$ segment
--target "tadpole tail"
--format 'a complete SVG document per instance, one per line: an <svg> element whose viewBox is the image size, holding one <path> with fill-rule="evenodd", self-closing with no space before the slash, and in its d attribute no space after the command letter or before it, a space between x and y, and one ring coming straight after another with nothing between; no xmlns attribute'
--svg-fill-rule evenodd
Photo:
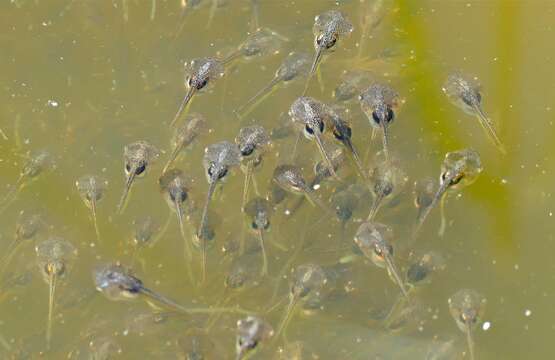
<svg viewBox="0 0 555 360"><path fill-rule="evenodd" d="M408 301L409 299L402 294L401 294L390 309L387 315L384 320L384 325L386 329L391 329L394 324L395 319L396 321L396 316L398 316L398 312L403 309L403 308Z"/></svg>
<svg viewBox="0 0 555 360"><path fill-rule="evenodd" d="M212 0L212 4L210 8L209 14L206 26L206 30L210 28L215 15L216 10L218 5L218 0Z"/></svg>
<svg viewBox="0 0 555 360"><path fill-rule="evenodd" d="M384 194L383 193L379 193L374 200L368 216L366 221L369 222L373 220L381 206L382 202L384 198Z"/></svg>
<svg viewBox="0 0 555 360"><path fill-rule="evenodd" d="M317 206L329 216L332 218L335 216L334 212L322 201L316 196L315 195L312 189L306 189L305 192L305 196L306 198L312 206Z"/></svg>
<svg viewBox="0 0 555 360"><path fill-rule="evenodd" d="M503 155L507 154L506 150L495 129L493 124L489 118L485 114L480 106L477 105L473 107L476 114L482 127L486 132L488 136L493 142L497 148Z"/></svg>
<svg viewBox="0 0 555 360"><path fill-rule="evenodd" d="M150 21L154 21L155 20L156 12L156 0L151 0L151 8L150 17Z"/></svg>
<svg viewBox="0 0 555 360"><path fill-rule="evenodd" d="M348 153L354 164L356 169L359 174L363 179L366 183L368 180L368 178L364 170L361 159L360 158L358 152L350 139L346 138L343 142L346 147L347 147L348 151Z"/></svg>
<svg viewBox="0 0 555 360"><path fill-rule="evenodd" d="M175 200L174 201L174 205L178 222L180 234L184 243L184 254L185 260L190 261L192 260L192 250L189 241L187 241L187 237L185 233L183 219L183 212L181 206L181 205L177 199Z"/></svg>
<svg viewBox="0 0 555 360"><path fill-rule="evenodd" d="M385 259L387 270L393 277L395 281L399 287L404 297L407 299L409 298L408 293L403 282L400 277L397 270L392 258L389 254L385 254Z"/></svg>
<svg viewBox="0 0 555 360"><path fill-rule="evenodd" d="M258 0L251 0L252 15L251 16L251 29L254 33L258 28L259 30L259 9L260 5Z"/></svg>
<svg viewBox="0 0 555 360"><path fill-rule="evenodd" d="M4 212L11 204L16 198L19 192L20 192L24 185L24 180L25 178L22 174L18 179L16 183L8 192L0 202L0 214Z"/></svg>
<svg viewBox="0 0 555 360"><path fill-rule="evenodd" d="M182 114L188 107L196 91L196 87L189 87L188 91L187 92L181 102L177 112L172 120L170 124L170 127L174 127L180 118Z"/></svg>
<svg viewBox="0 0 555 360"><path fill-rule="evenodd" d="M336 173L332 162L324 147L324 145L321 137L319 133L315 132L314 133L314 137L316 140L317 145L322 157L325 162L327 167L331 174L334 178L338 179L338 177Z"/></svg>
<svg viewBox="0 0 555 360"><path fill-rule="evenodd" d="M183 6L179 19L179 25L173 37L173 40L176 40L180 35L184 28L186 21L185 23L185 18L189 11L189 7L188 7L185 2L185 5L182 4L182 8Z"/></svg>
<svg viewBox="0 0 555 360"><path fill-rule="evenodd" d="M171 208L168 217L163 225L158 232L158 233L154 238L152 242L152 245L156 243L164 236L168 229L171 222L172 215L171 212Z"/></svg>
<svg viewBox="0 0 555 360"><path fill-rule="evenodd" d="M150 299L155 301L162 305L163 305L169 308L180 312L189 313L188 309L168 298L164 296L145 287L140 288L140 293L144 295Z"/></svg>
<svg viewBox="0 0 555 360"><path fill-rule="evenodd" d="M474 343L472 335L471 327L469 322L468 321L465 323L466 329L466 336L469 350L470 360L474 360L475 359L474 350Z"/></svg>
<svg viewBox="0 0 555 360"><path fill-rule="evenodd" d="M311 67L306 80L304 89L302 93L303 97L306 93L310 84L310 82L321 60L324 51L322 47L318 47L316 50Z"/></svg>
<svg viewBox="0 0 555 360"><path fill-rule="evenodd" d="M383 138L382 136L383 149L386 161L388 162L389 160L389 146L388 148L389 138L388 127L385 121L381 121L381 123Z"/></svg>
<svg viewBox="0 0 555 360"><path fill-rule="evenodd" d="M92 198L90 202L91 206L91 212L93 223L95 230L97 241L100 242L100 234L97 219L97 214L96 199Z"/></svg>
<svg viewBox="0 0 555 360"><path fill-rule="evenodd" d="M123 193L118 204L117 210L116 212L117 214L121 214L125 208L128 196L130 192L134 179L136 175L136 168L132 167L127 177Z"/></svg>
<svg viewBox="0 0 555 360"><path fill-rule="evenodd" d="M268 96L274 91L277 85L281 81L281 77L274 77L270 82L256 93L250 98L242 105L234 111L240 119L241 118L247 115L253 110Z"/></svg>
<svg viewBox="0 0 555 360"><path fill-rule="evenodd" d="M295 309L297 303L299 299L298 296L293 296L290 301L287 307L284 317L281 322L275 334L275 339L277 340L281 334L287 327L291 319Z"/></svg>
<svg viewBox="0 0 555 360"><path fill-rule="evenodd" d="M126 24L129 20L129 6L127 0L122 0L123 15L123 19Z"/></svg>
<svg viewBox="0 0 555 360"><path fill-rule="evenodd" d="M236 49L238 50L235 50L222 59L222 63L223 65L227 65L231 63L233 61L237 59L241 56L241 49Z"/></svg>
<svg viewBox="0 0 555 360"><path fill-rule="evenodd" d="M244 210L246 205L248 201L249 190L250 188L250 183L252 175L253 167L253 160L249 160L247 163L245 173L244 187L243 191L242 206L241 208L243 212Z"/></svg>
<svg viewBox="0 0 555 360"><path fill-rule="evenodd" d="M11 260L17 249L20 239L16 237L9 245L7 249L5 250L3 255L0 259L0 276L4 273Z"/></svg>
<svg viewBox="0 0 555 360"><path fill-rule="evenodd" d="M165 174L170 167L176 159L182 149L182 147L178 145L172 151L169 158L164 167L162 171L162 174Z"/></svg>
<svg viewBox="0 0 555 360"><path fill-rule="evenodd" d="M421 228L432 209L436 206L438 201L442 198L448 187L449 182L447 180L441 184L433 198L431 203L424 209L422 211L418 219L415 227L413 231L412 240L414 241L420 232Z"/></svg>
<svg viewBox="0 0 555 360"><path fill-rule="evenodd" d="M258 236L262 254L263 260L262 272L262 276L264 276L268 275L268 262L266 250L265 246L265 242L263 233L263 229L257 229Z"/></svg>
<svg viewBox="0 0 555 360"><path fill-rule="evenodd" d="M48 316L46 334L47 349L50 349L52 333L52 322L54 302L55 293L56 285L56 274L52 272L49 275L49 301Z"/></svg>
<svg viewBox="0 0 555 360"><path fill-rule="evenodd" d="M440 226L438 231L438 235L441 239L443 237L446 229L446 225L445 208L445 202L446 196L442 196L440 202Z"/></svg>
<svg viewBox="0 0 555 360"><path fill-rule="evenodd" d="M207 224L208 216L208 212L209 204L213 195L217 181L217 180L211 178L203 210L200 224L197 236L200 241L201 247L201 264L202 282L206 281L206 251L207 253L206 244L206 240L204 236L204 231Z"/></svg>

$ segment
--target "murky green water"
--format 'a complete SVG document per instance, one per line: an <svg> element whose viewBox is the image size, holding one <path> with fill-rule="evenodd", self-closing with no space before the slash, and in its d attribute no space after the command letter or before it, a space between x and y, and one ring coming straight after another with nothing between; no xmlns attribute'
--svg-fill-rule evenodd
<svg viewBox="0 0 555 360"><path fill-rule="evenodd" d="M236 323L244 314L184 315L166 307L154 308L142 300L112 301L96 290L92 274L97 265L118 261L132 268L144 285L186 307L240 307L266 320L276 332L287 308L292 270L309 263L321 265L328 279L320 291L298 305L286 330L258 344L252 358L315 359L469 359L465 337L449 313L448 298L464 287L476 290L487 298L486 311L473 332L476 359L550 358L553 352L549 343L554 331L552 250L554 202L550 191L553 181L552 140L553 56L552 44L554 7L550 2L514 1L279 1L275 0L202 2L181 17L180 1L129 1L13 0L0 4L0 88L2 92L0 154L2 198L12 190L28 157L45 148L52 155L55 166L26 184L3 209L0 219L2 252L7 255L19 218L38 212L42 219L37 234L20 245L8 263L4 257L0 298L0 358L92 358L191 358L193 350L210 359L235 359ZM399 93L401 104L390 129L389 150L406 176L406 185L380 208L375 220L393 228L394 260L403 278L416 252L436 251L444 260L445 269L431 274L429 282L410 291L407 317L394 321L387 315L400 296L399 286L357 250L353 239L373 202L349 158L338 172L339 179L325 179L314 195L329 209L343 189L360 185L343 203L359 203L345 225L324 210L307 203L288 216L300 196L291 194L275 208L264 242L268 257L268 276L259 277L262 261L258 240L241 210L244 175L238 166L229 171L210 204L209 223L216 236L207 251L206 281L201 285L200 250L193 248L190 280L177 218L165 201L157 181L171 152L171 122L186 91L182 63L202 56L224 57L236 48L258 24L279 34L279 51L231 62L209 90L195 95L188 112L203 114L208 127L174 163L189 179L183 230L188 241L195 236L208 187L202 163L204 147L223 140L234 141L241 127L258 123L273 133L272 145L253 175L260 197L270 196L273 187L272 174L278 164L293 163L301 167L304 178L313 178L313 166L321 158L314 142L300 138L293 156L297 133L277 130L292 122L286 112L303 92L303 77L277 89L240 121L234 112L269 81L289 51L314 53L312 28L316 14L339 9L353 24L354 32L339 39L308 86L307 95L333 105L333 92L347 69L368 72L359 92L374 82L386 83ZM484 170L475 183L447 197L445 234L439 237L440 211L433 208L415 243L409 241L418 210L414 207L413 182L426 177L438 178L445 153L469 146L479 152ZM447 75L458 69L480 79L483 110L495 122L508 154L503 155L490 143L477 120L451 104L441 90ZM46 342L49 287L39 268L35 247L51 237L64 237L79 253L64 269L65 275L56 282L50 351ZM162 151L159 158L148 165L144 178L136 178L123 214L115 213L125 182L123 146L144 139ZM372 169L382 145L380 135L371 141L371 128L356 99L346 102L354 140L366 169ZM89 208L81 200L74 182L85 174L96 174L109 183L97 205L98 241ZM149 215L156 230L170 225L151 245L135 251L133 236L135 226ZM250 276L242 291L227 289L226 276L240 263ZM243 257L236 248L243 238L246 244Z"/></svg>

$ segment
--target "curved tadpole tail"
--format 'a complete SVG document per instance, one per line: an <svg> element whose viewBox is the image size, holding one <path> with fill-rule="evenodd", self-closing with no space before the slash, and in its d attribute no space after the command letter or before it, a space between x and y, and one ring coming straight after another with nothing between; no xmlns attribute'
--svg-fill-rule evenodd
<svg viewBox="0 0 555 360"><path fill-rule="evenodd" d="M46 334L47 349L50 349L52 333L52 320L54 304L55 291L56 287L56 275L53 270L49 274L49 301L48 316Z"/></svg>
<svg viewBox="0 0 555 360"><path fill-rule="evenodd" d="M93 223L95 230L97 241L100 242L100 234L97 219L97 214L96 199L92 198L90 202L91 208L91 212Z"/></svg>
<svg viewBox="0 0 555 360"><path fill-rule="evenodd" d="M393 327L400 314L406 306L410 303L410 299L401 294L397 299L390 309L383 322L385 329L392 329L392 325Z"/></svg>
<svg viewBox="0 0 555 360"><path fill-rule="evenodd" d="M264 276L268 275L268 262L264 238L263 229L257 229L257 232L260 245L263 259L262 272L261 271L262 276Z"/></svg>
<svg viewBox="0 0 555 360"><path fill-rule="evenodd" d="M406 289L404 284L399 275L396 267L390 255L386 253L384 257L386 264L387 271L393 276L395 282L396 282L400 289L403 295L406 299L409 299L408 293Z"/></svg>
<svg viewBox="0 0 555 360"><path fill-rule="evenodd" d="M436 206L438 201L443 197L448 187L449 182L447 178L440 186L437 191L433 198L431 203L421 212L420 216L417 220L417 222L413 231L412 237L412 241L416 240L416 238L421 228L432 209Z"/></svg>
<svg viewBox="0 0 555 360"><path fill-rule="evenodd" d="M299 300L299 296L293 296L290 300L290 301L286 309L286 311L284 317L281 322L275 334L274 339L278 339L282 332L285 331L291 319L297 304Z"/></svg>
<svg viewBox="0 0 555 360"><path fill-rule="evenodd" d="M310 84L310 82L320 62L324 51L322 47L318 46L315 53L311 67L310 71L307 76L304 89L301 96L304 96L306 93Z"/></svg>
<svg viewBox="0 0 555 360"><path fill-rule="evenodd" d="M128 173L123 193L118 204L117 210L116 212L117 214L121 214L125 208L127 201L128 195L130 192L136 173L137 170L135 166L133 166Z"/></svg>
<svg viewBox="0 0 555 360"><path fill-rule="evenodd" d="M201 264L202 282L206 281L206 251L207 253L206 244L206 240L204 235L204 231L207 224L208 218L208 210L217 182L217 180L211 177L208 191L205 202L197 235L201 245Z"/></svg>
<svg viewBox="0 0 555 360"><path fill-rule="evenodd" d="M188 88L187 92L181 102L177 112L176 113L170 124L170 127L174 127L180 118L182 114L182 113L186 113L189 106L194 95L196 91L196 87L190 87Z"/></svg>
<svg viewBox="0 0 555 360"><path fill-rule="evenodd" d="M504 145L498 136L493 123L491 121L485 114L480 106L476 104L473 108L483 129L485 130L488 136L493 142L497 149L504 155L508 154Z"/></svg>
<svg viewBox="0 0 555 360"><path fill-rule="evenodd" d="M373 203L366 221L368 222L373 221L379 209L380 208L384 198L384 196L383 192L381 192L375 196L377 197L375 198Z"/></svg>
<svg viewBox="0 0 555 360"><path fill-rule="evenodd" d="M475 359L474 350L474 343L472 335L471 327L469 321L466 321L465 325L466 327L466 334L468 346L469 350L470 360L474 360Z"/></svg>
<svg viewBox="0 0 555 360"><path fill-rule="evenodd" d="M253 110L270 95L275 91L277 85L281 80L281 78L276 76L270 82L251 97L245 103L235 110L236 115L241 118L249 114Z"/></svg>

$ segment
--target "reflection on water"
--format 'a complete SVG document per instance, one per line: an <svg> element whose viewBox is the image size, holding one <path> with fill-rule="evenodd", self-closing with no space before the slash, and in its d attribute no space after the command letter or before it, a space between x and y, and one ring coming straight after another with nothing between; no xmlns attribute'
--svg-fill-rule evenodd
<svg viewBox="0 0 555 360"><path fill-rule="evenodd" d="M133 1L11 0L0 4L3 105L0 109L0 225L0 357L10 359L152 358L207 359L422 359L551 358L549 343L554 325L552 266L554 239L552 187L555 167L551 159L553 79L553 4L497 0L456 2L389 0L329 1L212 0L192 1L167 0Z"/></svg>

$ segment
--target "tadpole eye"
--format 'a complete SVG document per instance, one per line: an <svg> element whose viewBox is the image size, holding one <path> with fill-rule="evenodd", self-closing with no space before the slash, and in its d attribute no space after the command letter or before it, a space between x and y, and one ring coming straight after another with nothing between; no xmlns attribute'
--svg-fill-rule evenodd
<svg viewBox="0 0 555 360"><path fill-rule="evenodd" d="M182 203L186 201L188 196L186 192L184 191L181 191L177 192L170 192L169 195L171 200L175 202L176 201L180 202Z"/></svg>
<svg viewBox="0 0 555 360"><path fill-rule="evenodd" d="M252 154L254 152L255 146L251 144L248 144L241 148L241 152L242 156L248 156Z"/></svg>
<svg viewBox="0 0 555 360"><path fill-rule="evenodd" d="M384 121L385 119L386 124L387 124L393 121L394 117L394 112L389 106L386 111L385 117ZM374 121L378 124L382 124L381 123L382 120L380 115L375 111L372 112L372 117Z"/></svg>
<svg viewBox="0 0 555 360"><path fill-rule="evenodd" d="M227 173L227 167L224 168L216 166L213 162L209 167L207 171L208 174L210 178L214 178L215 177L218 179L220 179L224 177Z"/></svg>
<svg viewBox="0 0 555 360"><path fill-rule="evenodd" d="M142 163L144 164L142 164L136 168L135 172L135 176L136 174L137 176L142 174L146 169L146 164Z"/></svg>
<svg viewBox="0 0 555 360"><path fill-rule="evenodd" d="M428 275L428 269L425 267L418 264L414 264L408 269L407 273L407 277L412 283L416 283L421 281L425 279Z"/></svg>
<svg viewBox="0 0 555 360"><path fill-rule="evenodd" d="M381 120L377 113L374 110L372 113L372 117L374 121L378 124L382 123L381 122Z"/></svg>
<svg viewBox="0 0 555 360"><path fill-rule="evenodd" d="M342 141L351 138L352 131L350 127L346 126L343 126L339 128L334 128L333 133L335 138L338 140Z"/></svg>
<svg viewBox="0 0 555 360"><path fill-rule="evenodd" d="M307 125L305 125L305 132L309 134L310 135L314 135L314 131L311 126Z"/></svg>
<svg viewBox="0 0 555 360"><path fill-rule="evenodd" d="M387 111L387 121L389 124L392 120L393 122L394 116L394 111L390 108L388 108Z"/></svg>
<svg viewBox="0 0 555 360"><path fill-rule="evenodd" d="M477 97L475 101L474 97L471 95L473 94L464 93L461 98L464 103L469 106L474 106L476 101L479 101L479 97L478 99Z"/></svg>
<svg viewBox="0 0 555 360"><path fill-rule="evenodd" d="M320 46L322 45L322 41L323 37L322 35L318 35L316 39L316 43L319 47Z"/></svg>
<svg viewBox="0 0 555 360"><path fill-rule="evenodd" d="M334 35L329 43L326 44L326 48L329 49L333 47L336 43L337 39L338 38Z"/></svg>
<svg viewBox="0 0 555 360"><path fill-rule="evenodd" d="M220 179L224 178L227 174L228 170L227 168L224 168L223 171L220 172L218 178Z"/></svg>
<svg viewBox="0 0 555 360"><path fill-rule="evenodd" d="M208 82L208 79L204 79L202 82L198 83L196 87L198 91L199 90L200 90L206 86Z"/></svg>
<svg viewBox="0 0 555 360"><path fill-rule="evenodd" d="M349 220L352 216L352 211L350 208L340 207L336 209L336 214L339 219L344 221Z"/></svg>
<svg viewBox="0 0 555 360"><path fill-rule="evenodd" d="M462 180L464 176L462 174L458 176L453 179L450 183L450 185L456 185Z"/></svg>
<svg viewBox="0 0 555 360"><path fill-rule="evenodd" d="M125 170L126 174L129 174L131 171L131 167L129 163L126 163L125 166Z"/></svg>

